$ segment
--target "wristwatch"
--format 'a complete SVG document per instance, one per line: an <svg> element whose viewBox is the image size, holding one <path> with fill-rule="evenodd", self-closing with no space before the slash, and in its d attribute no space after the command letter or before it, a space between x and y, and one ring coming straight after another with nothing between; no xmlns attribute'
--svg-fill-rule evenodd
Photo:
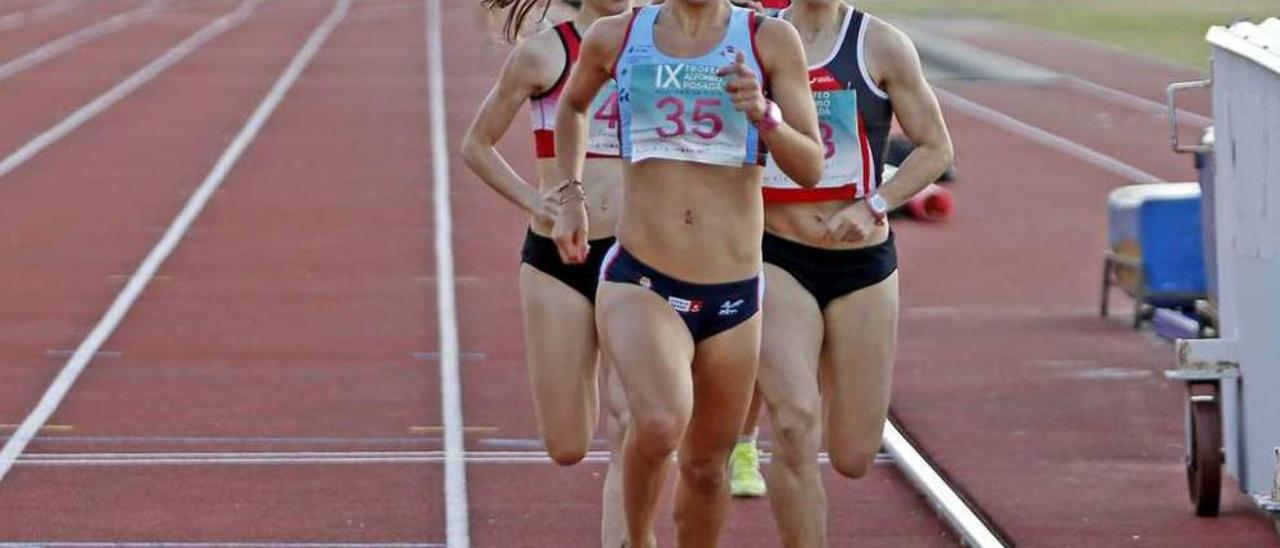
<svg viewBox="0 0 1280 548"><path fill-rule="evenodd" d="M782 119L781 112L778 105L771 100L767 100L764 115L756 124L760 131L765 132L772 131L782 124Z"/></svg>
<svg viewBox="0 0 1280 548"><path fill-rule="evenodd" d="M876 193L866 198L866 202L868 207L876 221L877 225L883 224L884 219L887 217L890 208L888 202L880 194Z"/></svg>

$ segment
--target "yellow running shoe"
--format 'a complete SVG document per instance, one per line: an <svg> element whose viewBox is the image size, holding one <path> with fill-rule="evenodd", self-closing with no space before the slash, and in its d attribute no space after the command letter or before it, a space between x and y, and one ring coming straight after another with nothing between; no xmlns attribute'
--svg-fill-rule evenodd
<svg viewBox="0 0 1280 548"><path fill-rule="evenodd" d="M760 497L765 495L767 490L765 481L759 469L759 452L754 442L743 442L736 445L730 457L730 484L731 494L736 497Z"/></svg>

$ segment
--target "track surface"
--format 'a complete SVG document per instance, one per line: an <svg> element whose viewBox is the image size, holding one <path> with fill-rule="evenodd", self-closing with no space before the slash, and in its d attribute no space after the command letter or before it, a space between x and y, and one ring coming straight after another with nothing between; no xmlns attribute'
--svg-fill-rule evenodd
<svg viewBox="0 0 1280 548"><path fill-rule="evenodd" d="M323 45L37 439L0 485L0 542L402 543L434 547L445 540L435 265L423 0L358 0ZM1218 521L1192 520L1182 490L1180 388L1159 379L1171 350L1092 316L1107 190L1121 182L1111 173L960 112L947 112L961 157L960 211L954 223L935 226L899 224L906 302L895 411L924 447L1016 541L1028 545L1267 545L1276 536L1234 496ZM276 0L259 4L253 14L1 178L0 188L0 426L7 431L22 421L296 54L336 5L328 0ZM455 162L451 176L467 443L471 538L475 546L588 546L596 542L603 468L599 458L567 470L540 461L522 357L515 269L522 221ZM234 0L177 0L151 17L0 81L0 155L7 155L197 30L242 5ZM1134 109L1054 86L942 83L946 89L1168 179L1192 177L1187 161L1164 153L1162 121ZM944 546L956 542L890 463L856 483L829 477L834 546ZM443 5L448 134L453 148L504 55L473 3L450 1ZM66 0L0 2L0 63L143 3L127 0L67 3L67 9L6 28L3 17ZM777 546L766 501L735 502L725 546ZM1065 64L1050 67L1142 95L1146 84ZM533 167L528 138L515 129L506 150L522 171ZM1168 67L1110 52L1159 78ZM957 37L994 48L1002 44L966 27ZM1048 66L1057 56L1028 59Z"/></svg>

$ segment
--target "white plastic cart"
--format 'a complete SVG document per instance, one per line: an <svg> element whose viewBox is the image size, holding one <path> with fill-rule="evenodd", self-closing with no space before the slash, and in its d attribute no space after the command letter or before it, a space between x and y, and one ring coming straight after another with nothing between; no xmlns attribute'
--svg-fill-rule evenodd
<svg viewBox="0 0 1280 548"><path fill-rule="evenodd" d="M1208 86L1208 82L1175 84L1168 91L1175 150L1197 151L1209 157L1202 178L1206 200L1205 244L1211 282L1211 302L1218 338L1178 341L1177 367L1166 375L1188 385L1187 442L1187 478L1197 515L1212 516L1218 514L1223 468L1261 508L1280 518L1280 19L1272 18L1261 24L1245 22L1209 29L1206 39L1212 46L1213 139L1188 147L1177 142L1176 93L1183 89Z"/></svg>

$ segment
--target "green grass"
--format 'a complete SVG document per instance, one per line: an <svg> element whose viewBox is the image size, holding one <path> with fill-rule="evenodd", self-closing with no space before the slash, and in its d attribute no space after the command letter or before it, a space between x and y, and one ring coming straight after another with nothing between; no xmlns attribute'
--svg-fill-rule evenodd
<svg viewBox="0 0 1280 548"><path fill-rule="evenodd" d="M1229 23L1242 17L1257 21L1267 16L1280 17L1280 1L1275 0L852 0L855 5L874 13L920 16L975 16L1009 21L1074 35L1153 55L1191 66L1206 67L1210 50L1203 36L1211 25Z"/></svg>

